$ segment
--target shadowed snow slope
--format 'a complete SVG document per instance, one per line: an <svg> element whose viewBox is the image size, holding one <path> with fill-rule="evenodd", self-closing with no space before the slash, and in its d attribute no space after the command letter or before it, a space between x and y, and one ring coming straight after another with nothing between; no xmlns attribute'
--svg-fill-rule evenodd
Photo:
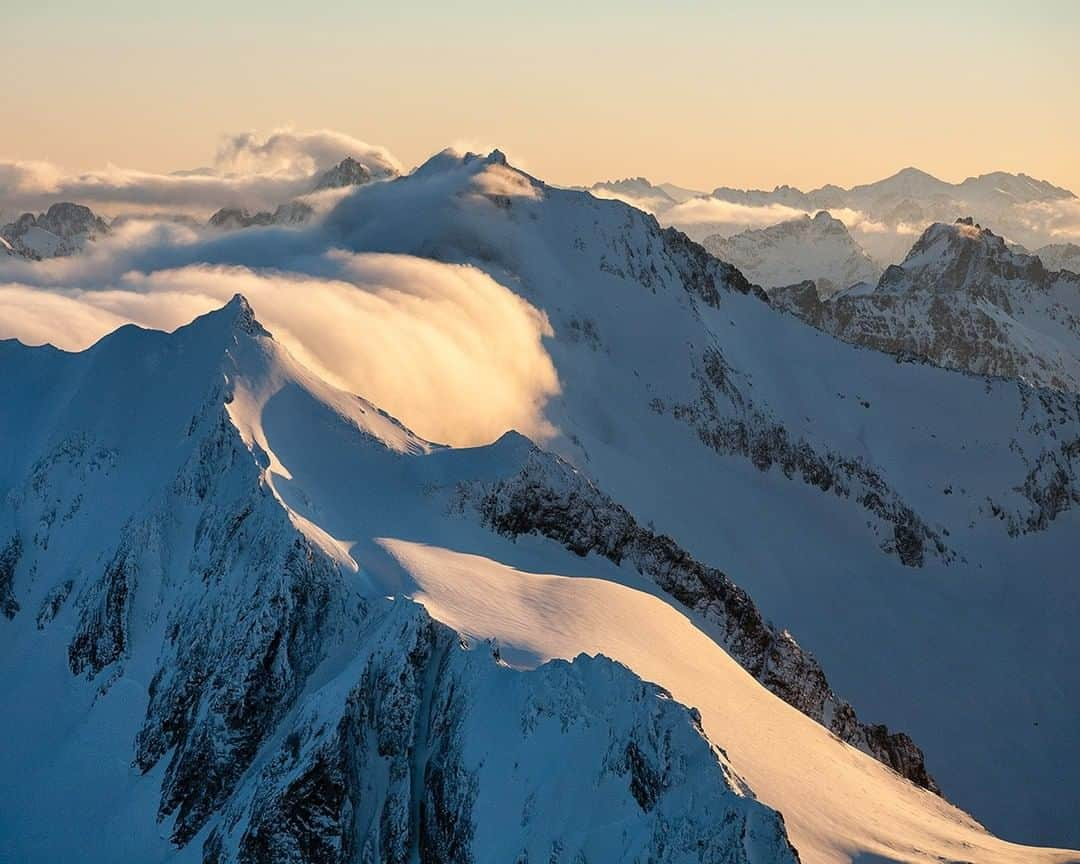
<svg viewBox="0 0 1080 864"><path fill-rule="evenodd" d="M608 552L584 557L571 539L539 536L559 526L516 524L522 535L513 543L503 499L523 478L546 500L586 500L598 520L603 501L576 472L514 435L468 451L431 447L365 401L326 386L289 358L240 299L170 336L126 327L79 355L0 342L0 432L13 443L0 462L0 482L10 490L0 514L6 544L0 559L9 620L0 621L0 663L8 697L0 717L0 756L21 783L0 788L0 831L22 861L95 854L109 860L348 861L379 853L386 859L503 861L516 855L613 860L792 862L778 808L803 861L845 861L865 852L903 860L1070 861L1075 854L1006 845L938 796L914 786L768 692L722 649L738 634L721 613L689 611L663 590L647 561L668 547L646 531L619 566ZM583 652L612 658L554 663ZM714 604L731 589L713 581ZM70 830L55 831L58 811Z"/></svg>

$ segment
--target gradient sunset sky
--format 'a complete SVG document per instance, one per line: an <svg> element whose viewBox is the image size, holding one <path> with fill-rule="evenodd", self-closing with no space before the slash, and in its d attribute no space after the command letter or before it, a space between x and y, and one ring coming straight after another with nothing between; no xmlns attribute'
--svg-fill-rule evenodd
<svg viewBox="0 0 1080 864"><path fill-rule="evenodd" d="M194 0L158 4L114 0L4 3L0 70L5 82L0 159L48 160L75 172L115 165L160 171L210 164L222 133L279 128L331 128L390 148L408 167L452 142L501 147L528 170L554 183L573 184L637 174L693 187L849 184L873 181L911 164L951 181L994 170L1020 171L1080 191L1080 1L909 2L625 2L369 3Z"/></svg>

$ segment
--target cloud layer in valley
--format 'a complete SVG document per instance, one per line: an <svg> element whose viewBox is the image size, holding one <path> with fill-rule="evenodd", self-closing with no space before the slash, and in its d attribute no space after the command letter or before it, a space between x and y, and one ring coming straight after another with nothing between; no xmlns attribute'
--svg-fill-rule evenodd
<svg viewBox="0 0 1080 864"><path fill-rule="evenodd" d="M333 384L366 397L428 439L458 445L485 444L511 428L541 440L554 433L543 412L546 402L560 390L557 374L542 340L553 333L545 316L483 270L469 264L430 260L399 250L397 255L365 250L386 248L372 232L415 221L439 199L462 209L452 223L460 227L497 209L488 198L510 196L529 201L539 194L532 185L499 164L475 163L467 170L466 196L445 196L443 187L455 173L437 170L402 187L374 184L357 189L330 214L300 228L268 227L221 233L149 221L127 223L77 256L36 261L0 256L0 338L17 338L29 344L49 343L79 351L126 322L169 331L243 293L262 322L300 361Z"/></svg>
<svg viewBox="0 0 1080 864"><path fill-rule="evenodd" d="M746 230L766 228L781 222L815 214L817 210L805 210L777 203L758 205L733 202L707 196L693 197L673 205L667 199L645 196L636 196L602 188L591 190L595 196L619 200L655 215L661 224L678 228L697 241L716 234L727 237ZM828 212L844 223L858 243L877 260L887 263L901 260L920 232L920 228L905 224L888 225L854 209L834 208Z"/></svg>

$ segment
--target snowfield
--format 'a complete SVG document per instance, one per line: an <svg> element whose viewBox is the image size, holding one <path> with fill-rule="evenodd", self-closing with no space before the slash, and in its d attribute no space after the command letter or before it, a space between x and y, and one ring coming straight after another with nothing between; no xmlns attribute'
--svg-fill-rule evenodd
<svg viewBox="0 0 1080 864"><path fill-rule="evenodd" d="M542 450L512 431L484 446L457 449L429 443L372 403L332 386L278 343L242 297L170 334L125 326L79 354L0 341L0 563L1 763L18 784L0 784L0 833L18 860L263 861L795 861L824 861L1080 861L1080 853L1006 842L1078 847L1075 725L1080 657L1074 638L1080 405L1074 395L917 364L843 343L771 307L736 270L626 205L548 186L491 157L441 154L406 178L358 187L323 218L295 228L250 228L210 240L124 251L124 272L195 266L203 278L290 273L345 282L352 255L385 253L477 268L551 323L541 343L559 382L536 407L547 433Z"/></svg>

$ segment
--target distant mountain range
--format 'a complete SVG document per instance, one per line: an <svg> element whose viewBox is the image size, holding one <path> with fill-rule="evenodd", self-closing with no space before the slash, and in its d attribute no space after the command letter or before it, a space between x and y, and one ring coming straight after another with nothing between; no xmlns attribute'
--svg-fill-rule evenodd
<svg viewBox="0 0 1080 864"><path fill-rule="evenodd" d="M1045 266L1050 270L1068 270L1074 273L1080 273L1080 245L1073 243L1057 243L1047 245L1034 250L1029 253L1038 256ZM1023 248L1016 251L1027 252Z"/></svg>
<svg viewBox="0 0 1080 864"><path fill-rule="evenodd" d="M982 224L992 225L1008 239L1033 249L1060 242L1054 220L1055 207L1073 206L1076 196L1070 191L1027 175L995 172L965 179L959 183L949 183L910 166L878 182L845 188L829 184L807 192L784 184L769 190L717 187L710 193L680 200L643 178L594 184L588 191L604 197L615 197L644 209L699 240L718 233L724 236L782 221L783 215L763 224L757 214L785 210L792 216L825 210L845 222L863 248L883 267L900 260L914 239L932 222L949 222L969 215ZM718 210L721 203L744 209L740 212L724 210L722 217L709 221L710 203Z"/></svg>
<svg viewBox="0 0 1080 864"><path fill-rule="evenodd" d="M111 224L84 205L70 202L59 202L50 206L47 212L40 214L26 213L0 228L0 253L36 260L74 255L84 250L86 245L109 235L112 229L135 219L172 222L194 228L200 227L200 222L185 214L162 213L118 216ZM206 224L213 228L227 230L274 225L297 225L308 221L315 213L314 207L301 198L280 205L273 211L252 212L241 206L223 206L211 216ZM352 157L345 157L341 162L312 179L311 192L316 193L368 184L374 179L386 179L394 175L387 169L375 173Z"/></svg>
<svg viewBox="0 0 1080 864"><path fill-rule="evenodd" d="M956 184L946 182L914 167L908 167L880 181L845 188L829 184L807 192L787 185L777 186L772 191L736 189L729 187L717 187L711 192L712 197L730 202L756 205L776 203L807 210L848 208L860 210L875 218L890 224L903 221L910 222L925 218L934 207L948 207L957 201L974 207L997 208L1032 202L1076 198L1072 192L1026 175L997 172L968 178Z"/></svg>

